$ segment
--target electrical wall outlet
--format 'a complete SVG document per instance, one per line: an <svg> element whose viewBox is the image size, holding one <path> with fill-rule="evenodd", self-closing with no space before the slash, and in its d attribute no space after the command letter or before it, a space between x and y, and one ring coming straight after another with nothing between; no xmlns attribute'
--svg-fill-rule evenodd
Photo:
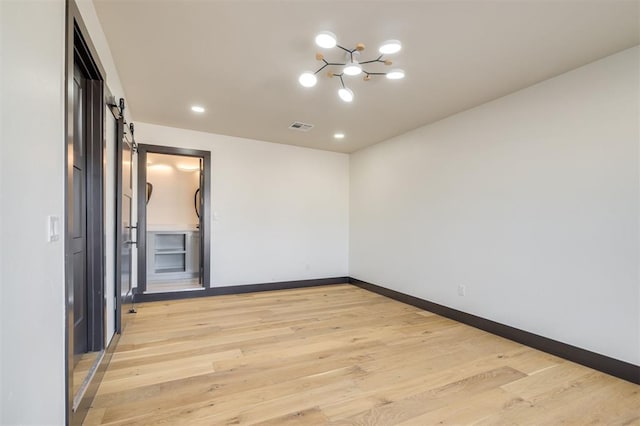
<svg viewBox="0 0 640 426"><path fill-rule="evenodd" d="M465 296L466 294L466 286L464 285L458 285L458 295L461 296Z"/></svg>

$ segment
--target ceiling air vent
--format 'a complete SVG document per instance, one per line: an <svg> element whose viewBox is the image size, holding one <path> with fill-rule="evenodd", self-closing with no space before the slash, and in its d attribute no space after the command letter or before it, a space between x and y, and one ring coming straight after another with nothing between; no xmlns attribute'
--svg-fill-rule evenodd
<svg viewBox="0 0 640 426"><path fill-rule="evenodd" d="M314 127L312 124L308 124L296 121L292 123L289 127L289 129L296 130L304 132L308 132L310 130Z"/></svg>

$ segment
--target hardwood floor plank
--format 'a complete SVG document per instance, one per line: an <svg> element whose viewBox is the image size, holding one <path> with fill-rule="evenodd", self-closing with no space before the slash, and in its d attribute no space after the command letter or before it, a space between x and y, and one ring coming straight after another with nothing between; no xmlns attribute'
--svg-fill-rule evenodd
<svg viewBox="0 0 640 426"><path fill-rule="evenodd" d="M179 425L256 424L270 425L363 424L389 425L470 424L640 424L640 386L598 372L347 284L339 285L141 304L124 331L84 424L91 425Z"/></svg>
<svg viewBox="0 0 640 426"><path fill-rule="evenodd" d="M394 425L434 410L447 406L453 402L470 398L479 393L494 389L523 377L525 374L509 367L502 367L485 372L436 388L417 394L410 395L405 398L374 408L354 417L334 423L338 425L342 424L359 425Z"/></svg>
<svg viewBox="0 0 640 426"><path fill-rule="evenodd" d="M509 393L499 388L495 388L487 391L478 393L467 398L458 400L450 403L440 408L433 410L399 423L396 425L408 426L440 425L470 425L475 424L492 414L502 409L519 400Z"/></svg>
<svg viewBox="0 0 640 426"><path fill-rule="evenodd" d="M263 426L285 426L290 425L313 424L323 424L327 422L327 419L324 415L321 410L316 407L302 411L298 411L265 421L261 421L255 424Z"/></svg>
<svg viewBox="0 0 640 426"><path fill-rule="evenodd" d="M600 421L595 424L612 424L611 417L615 410L608 408L603 412L595 413L593 404L604 398L608 399L610 405L617 406L618 402L615 393L611 392L611 377L595 371L588 371L585 375L567 382L561 387L556 387L531 399L519 398L516 402L505 409L497 412L479 422L478 425L510 424L561 424L582 425L587 424L587 418L599 417ZM635 405L636 414L639 406ZM625 410L629 415L633 412Z"/></svg>
<svg viewBox="0 0 640 426"><path fill-rule="evenodd" d="M92 408L83 421L83 425L88 426L102 425L105 411L105 409L101 408Z"/></svg>
<svg viewBox="0 0 640 426"><path fill-rule="evenodd" d="M552 392L590 373L590 370L585 370L582 366L569 362L563 362L551 367L535 373L515 382L504 385L502 388L524 399L530 400L535 398L539 395Z"/></svg>

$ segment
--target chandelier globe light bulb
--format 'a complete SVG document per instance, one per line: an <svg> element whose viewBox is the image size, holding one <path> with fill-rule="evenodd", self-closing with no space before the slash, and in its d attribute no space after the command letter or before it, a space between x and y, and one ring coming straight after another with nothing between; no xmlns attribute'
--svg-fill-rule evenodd
<svg viewBox="0 0 640 426"><path fill-rule="evenodd" d="M345 102L349 103L353 101L354 95L352 91L350 89L346 88L340 88L338 92L340 98Z"/></svg>
<svg viewBox="0 0 640 426"><path fill-rule="evenodd" d="M314 73L307 71L300 75L299 79L299 83L304 87L310 88L315 86L317 82L317 78Z"/></svg>
<svg viewBox="0 0 640 426"><path fill-rule="evenodd" d="M345 74L349 76L354 76L358 75L362 72L362 68L360 64L356 61L355 61L348 63L343 69L344 74Z"/></svg>
<svg viewBox="0 0 640 426"><path fill-rule="evenodd" d="M316 36L315 41L319 47L328 49L336 46L337 42L336 35L328 31L322 31Z"/></svg>
<svg viewBox="0 0 640 426"><path fill-rule="evenodd" d="M394 69L392 70L386 74L387 79L394 80L402 79L406 76L404 70L400 69Z"/></svg>
<svg viewBox="0 0 640 426"><path fill-rule="evenodd" d="M397 40L387 40L380 46L379 51L382 54L392 54L396 53L400 51L402 47L401 42Z"/></svg>

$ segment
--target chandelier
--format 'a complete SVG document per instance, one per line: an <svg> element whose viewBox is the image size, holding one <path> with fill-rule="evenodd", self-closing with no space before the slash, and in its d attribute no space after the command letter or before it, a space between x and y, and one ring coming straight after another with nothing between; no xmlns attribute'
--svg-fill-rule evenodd
<svg viewBox="0 0 640 426"><path fill-rule="evenodd" d="M361 59L361 54L365 48L364 43L359 43L352 49L348 49L338 44L335 35L328 31L323 31L316 36L315 41L318 46L325 49L339 48L344 54L341 62L328 62L323 53L316 53L316 60L323 62L322 66L314 72L308 71L301 74L299 78L299 83L304 87L310 88L315 86L317 82L316 74L328 67L329 68L326 74L329 78L337 77L341 83L338 92L339 97L345 102L352 102L354 98L354 92L345 85L344 76L352 77L364 74L363 80L368 81L374 76L386 76L387 79L395 80L404 78L404 71L400 69L392 69L387 72L375 72L369 71L362 66L365 65L381 63L387 66L392 66L392 61L387 59L383 59L384 55L388 55L396 53L400 51L402 46L399 40L389 40L383 43L378 50L379 56L374 59L363 61Z"/></svg>

